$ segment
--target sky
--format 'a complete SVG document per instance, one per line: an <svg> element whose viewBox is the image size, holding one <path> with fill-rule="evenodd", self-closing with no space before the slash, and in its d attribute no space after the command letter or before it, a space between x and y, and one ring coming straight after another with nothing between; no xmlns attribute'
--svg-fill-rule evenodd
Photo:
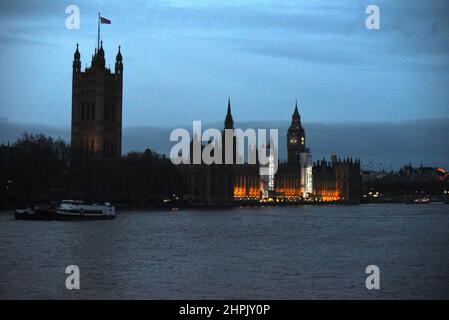
<svg viewBox="0 0 449 320"><path fill-rule="evenodd" d="M122 48L124 67L123 125L163 127L189 124L193 120L211 122L224 120L228 96L231 97L234 119L238 121L289 121L297 98L303 122L389 122L449 117L449 0L420 1L326 0L291 1L284 0L234 1L177 0L169 1L73 1L47 0L41 1L1 0L0 8L0 119L4 121L70 126L71 108L71 79L73 55L78 42L83 68L89 64L96 44L98 12L112 21L112 25L101 25L107 64L113 69L118 46ZM365 8L372 3L380 8L380 30L368 30L365 26ZM65 27L67 6L73 4L80 8L80 30L69 30Z"/></svg>

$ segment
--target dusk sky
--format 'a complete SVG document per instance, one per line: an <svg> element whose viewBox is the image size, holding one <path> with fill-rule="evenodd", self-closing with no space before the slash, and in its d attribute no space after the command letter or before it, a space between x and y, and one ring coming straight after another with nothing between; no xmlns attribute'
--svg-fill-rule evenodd
<svg viewBox="0 0 449 320"><path fill-rule="evenodd" d="M73 54L78 42L83 68L89 64L96 45L98 12L112 21L112 25L101 25L107 63L113 70L118 44L123 48L124 72L123 126L169 126L191 124L192 119L213 122L224 120L228 95L231 96L235 121L276 120L289 120L297 97L303 122L392 121L449 117L449 1L355 1L314 0L302 1L207 1L193 0L159 1L20 1L0 1L0 118L6 121L70 126L71 108L71 78ZM365 26L365 8L372 3L380 7L381 30L368 30ZM80 30L68 30L65 26L66 17L65 8L72 4L78 5L81 12Z"/></svg>

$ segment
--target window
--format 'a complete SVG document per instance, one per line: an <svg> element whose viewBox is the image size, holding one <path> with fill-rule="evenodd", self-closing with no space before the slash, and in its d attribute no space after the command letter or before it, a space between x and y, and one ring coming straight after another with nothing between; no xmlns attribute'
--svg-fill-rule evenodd
<svg viewBox="0 0 449 320"><path fill-rule="evenodd" d="M109 104L105 104L104 115L104 120L109 120L113 121L114 120L113 105Z"/></svg>
<svg viewBox="0 0 449 320"><path fill-rule="evenodd" d="M104 119L105 121L108 120L109 109L109 105L107 104L105 104L104 113L103 121Z"/></svg>
<svg viewBox="0 0 449 320"><path fill-rule="evenodd" d="M84 121L85 119L85 105L83 101L81 104L81 120Z"/></svg>
<svg viewBox="0 0 449 320"><path fill-rule="evenodd" d="M95 102L92 103L91 116L91 120L95 120Z"/></svg>

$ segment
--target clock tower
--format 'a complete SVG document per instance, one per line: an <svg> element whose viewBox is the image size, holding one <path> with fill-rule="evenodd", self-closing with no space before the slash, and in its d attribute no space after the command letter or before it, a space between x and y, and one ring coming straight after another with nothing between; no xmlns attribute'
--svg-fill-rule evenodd
<svg viewBox="0 0 449 320"><path fill-rule="evenodd" d="M297 102L296 102L291 124L288 130L287 139L288 163L293 164L300 164L300 154L305 152L306 147L305 142L305 133L303 128L301 124L301 120L300 115L298 111Z"/></svg>

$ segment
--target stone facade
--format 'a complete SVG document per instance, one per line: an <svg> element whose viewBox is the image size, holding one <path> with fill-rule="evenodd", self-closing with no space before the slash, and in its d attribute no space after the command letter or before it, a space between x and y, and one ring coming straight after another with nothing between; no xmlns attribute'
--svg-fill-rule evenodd
<svg viewBox="0 0 449 320"><path fill-rule="evenodd" d="M91 66L86 68L84 72L81 69L81 57L78 48L78 44L74 55L73 68L72 91L72 110L71 143L73 150L87 156L92 156L103 158L121 158L122 131L122 100L123 78L123 65L120 47L116 57L115 70L114 74L105 65L105 55L102 42L100 47L92 57Z"/></svg>

